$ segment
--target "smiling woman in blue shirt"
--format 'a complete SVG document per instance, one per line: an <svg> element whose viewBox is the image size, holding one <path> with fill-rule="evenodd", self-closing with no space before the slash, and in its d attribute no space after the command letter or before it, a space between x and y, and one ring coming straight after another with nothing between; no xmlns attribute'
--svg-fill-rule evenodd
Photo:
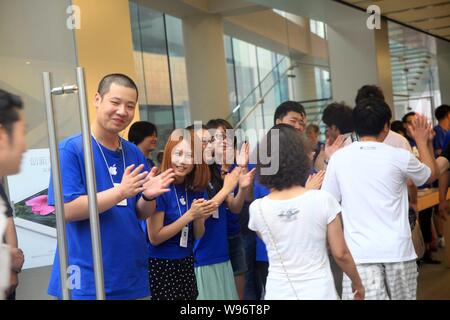
<svg viewBox="0 0 450 320"><path fill-rule="evenodd" d="M196 300L198 293L194 269L193 247L194 240L202 237L205 230L205 221L217 208L217 203L207 199L205 192L210 176L208 166L204 163L194 164L194 137L186 131L184 136L181 131L177 130L170 136L165 147L161 170L173 169L175 174L175 182L169 187L170 191L157 199L157 206L156 213L152 214L147 221L148 234L150 242L149 274L152 299L157 300Z"/></svg>

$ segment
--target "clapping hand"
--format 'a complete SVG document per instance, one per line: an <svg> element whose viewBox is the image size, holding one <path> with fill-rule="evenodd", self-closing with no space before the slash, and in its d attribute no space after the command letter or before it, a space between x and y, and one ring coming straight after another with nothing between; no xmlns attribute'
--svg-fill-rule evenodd
<svg viewBox="0 0 450 320"><path fill-rule="evenodd" d="M305 187L306 189L313 190L319 190L321 187L322 183L324 179L325 174L325 170L322 170L317 173L309 176L306 182Z"/></svg>
<svg viewBox="0 0 450 320"><path fill-rule="evenodd" d="M236 167L229 173L224 176L224 180L223 187L229 193L230 193L235 189L239 182L239 180L240 174L242 169L240 167Z"/></svg>
<svg viewBox="0 0 450 320"><path fill-rule="evenodd" d="M240 151L237 151L236 158L236 162L238 166L243 167L247 167L247 166L249 162L249 144L250 143L246 142L242 144Z"/></svg>
<svg viewBox="0 0 450 320"><path fill-rule="evenodd" d="M343 147L344 143L346 139L343 135L339 135L331 145L329 140L328 138L324 147L324 151L326 160L328 161L335 152Z"/></svg>
<svg viewBox="0 0 450 320"><path fill-rule="evenodd" d="M192 220L203 219L204 219L210 216L218 207L217 203L214 202L210 200L200 199L195 199L192 203L191 207L188 211L187 214L191 216Z"/></svg>
<svg viewBox="0 0 450 320"><path fill-rule="evenodd" d="M148 173L147 171L140 173L145 166L142 164L135 168L134 163L126 168L122 178L121 184L117 187L119 191L122 198L125 199L132 197L143 191L144 189L143 185L147 182L148 178Z"/></svg>
<svg viewBox="0 0 450 320"><path fill-rule="evenodd" d="M422 143L426 144L429 141L433 139L434 130L432 128L431 124L430 124L425 116L418 114L417 113L416 117L412 123L408 123L407 125L410 133L412 137L416 142L417 143Z"/></svg>
<svg viewBox="0 0 450 320"><path fill-rule="evenodd" d="M247 170L247 168L243 168L245 169L241 169L241 172L239 176L239 188L241 189L245 189L249 188L252 184L254 177L254 176L256 172L256 168L254 168L250 171Z"/></svg>
<svg viewBox="0 0 450 320"><path fill-rule="evenodd" d="M158 175L157 174L158 169L155 166L146 177L146 181L143 185L143 194L148 198L155 198L166 192L170 191L168 187L174 180L175 173L174 175L173 169L169 169Z"/></svg>

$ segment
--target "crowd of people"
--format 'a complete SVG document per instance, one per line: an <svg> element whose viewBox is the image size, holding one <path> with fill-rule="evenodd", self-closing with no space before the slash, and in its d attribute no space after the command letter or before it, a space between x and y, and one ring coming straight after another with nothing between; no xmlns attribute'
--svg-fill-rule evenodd
<svg viewBox="0 0 450 320"><path fill-rule="evenodd" d="M302 105L293 101L284 102L275 110L273 126L256 146L237 139L230 123L223 119L211 119L204 125L175 129L170 135L159 160L155 161L151 156L157 151L158 131L154 124L144 121L135 122L130 127L127 140L120 135L132 122L137 109L138 89L132 79L122 74L108 74L101 80L94 98L96 117L91 127L106 299L194 300L291 299L375 299L414 300L417 295L418 262L440 263L432 258L433 241L444 247L442 220L448 212L446 196L450 163L450 106L443 105L436 109L437 126L432 128L426 117L416 113L406 113L401 123L394 122L391 127L392 114L381 90L375 86L365 85L357 92L354 108L336 101L325 108L321 119L326 127L326 141L320 141L320 127L316 124L307 124L307 115ZM71 290L72 299L96 299L82 135L78 134L62 140L59 147L69 265L80 267L80 284ZM21 154L25 151L22 106L20 98L0 90L0 176L19 172ZM0 281L0 293L13 294L24 258L14 232L0 252L1 264ZM417 190L438 182L441 194L439 206L417 213ZM56 251L47 294L62 299L58 249ZM417 257L411 231L417 223L420 227L427 247L423 257ZM49 183L48 205L55 205L53 186ZM6 229L6 218L0 213L0 232ZM275 162L278 170L267 173Z"/></svg>

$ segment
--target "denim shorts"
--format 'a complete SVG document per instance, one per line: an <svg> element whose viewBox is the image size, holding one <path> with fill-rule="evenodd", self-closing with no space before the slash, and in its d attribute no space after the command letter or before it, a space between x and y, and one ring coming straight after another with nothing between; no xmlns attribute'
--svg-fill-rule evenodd
<svg viewBox="0 0 450 320"><path fill-rule="evenodd" d="M245 252L242 236L241 234L237 234L239 235L232 236L228 238L230 260L232 265L234 276L243 274L247 272L247 265L246 261Z"/></svg>

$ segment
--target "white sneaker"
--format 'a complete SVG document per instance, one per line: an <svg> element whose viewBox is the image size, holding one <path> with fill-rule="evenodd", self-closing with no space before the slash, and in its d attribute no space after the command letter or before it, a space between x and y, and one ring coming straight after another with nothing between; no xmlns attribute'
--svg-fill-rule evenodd
<svg viewBox="0 0 450 320"><path fill-rule="evenodd" d="M438 240L438 246L441 248L445 248L445 238L443 237L439 237Z"/></svg>

